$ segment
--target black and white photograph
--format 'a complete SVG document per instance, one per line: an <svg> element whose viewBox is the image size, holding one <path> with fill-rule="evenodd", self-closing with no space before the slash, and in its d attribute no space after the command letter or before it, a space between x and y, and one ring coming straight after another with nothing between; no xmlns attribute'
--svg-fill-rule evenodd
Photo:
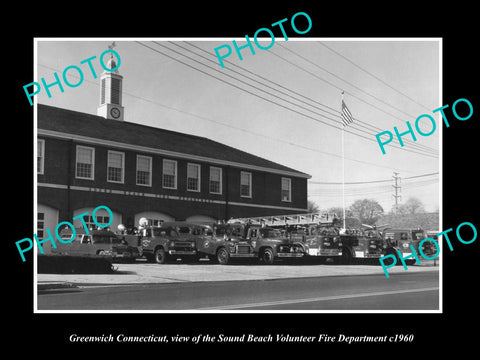
<svg viewBox="0 0 480 360"><path fill-rule="evenodd" d="M467 326L476 322L475 298L478 249L478 197L476 172L478 99L473 10L462 4L425 9L409 4L376 7L371 4L277 4L273 7L242 4L207 4L174 6L133 4L82 6L56 17L46 4L19 12L19 24L25 31L6 36L4 69L8 79L5 153L10 174L5 199L6 264L4 296L15 321L9 322L5 343L20 350L27 343L47 356L187 356L249 354L327 356L369 355L440 356L449 348L473 349L479 331Z"/></svg>
<svg viewBox="0 0 480 360"><path fill-rule="evenodd" d="M253 40L161 39L37 39L37 79L41 79L36 104L37 136L37 233L43 252L37 251L37 310L204 311L441 311L440 283L442 264L437 236L440 232L441 200L440 143L433 110L441 107L441 39L320 39L257 38Z"/></svg>

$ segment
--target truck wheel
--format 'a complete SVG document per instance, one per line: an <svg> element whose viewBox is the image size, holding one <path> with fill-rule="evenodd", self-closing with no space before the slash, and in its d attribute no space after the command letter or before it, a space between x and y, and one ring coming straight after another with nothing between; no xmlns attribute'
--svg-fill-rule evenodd
<svg viewBox="0 0 480 360"><path fill-rule="evenodd" d="M165 264L167 261L167 254L166 254L164 249L160 248L154 251L154 261L159 264Z"/></svg>
<svg viewBox="0 0 480 360"><path fill-rule="evenodd" d="M344 265L349 264L352 262L352 258L353 258L351 253L349 249L347 248L343 248L342 250L342 254L340 258L340 263Z"/></svg>
<svg viewBox="0 0 480 360"><path fill-rule="evenodd" d="M263 260L265 264L269 265L273 264L274 260L274 254L272 249L271 248L267 248L266 250L265 248L262 254L262 260Z"/></svg>
<svg viewBox="0 0 480 360"><path fill-rule="evenodd" d="M225 248L221 247L217 252L217 260L219 264L223 265L227 265L230 257L228 252Z"/></svg>
<svg viewBox="0 0 480 360"><path fill-rule="evenodd" d="M392 255L394 256L396 261L396 265L400 265L401 263L400 258L397 252L393 250L389 250L391 251L387 251L386 255ZM390 259L390 257L384 260L383 261L384 265L389 266L391 266L393 262L394 261Z"/></svg>

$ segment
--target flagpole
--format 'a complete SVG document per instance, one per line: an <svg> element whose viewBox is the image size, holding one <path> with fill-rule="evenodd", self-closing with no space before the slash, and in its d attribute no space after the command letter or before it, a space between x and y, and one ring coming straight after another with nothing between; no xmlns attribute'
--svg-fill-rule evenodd
<svg viewBox="0 0 480 360"><path fill-rule="evenodd" d="M344 150L344 134L345 124L342 123L342 193L343 213L343 229L346 229L346 221L345 217L346 213L345 208L345 171ZM344 91L342 91L342 99L341 108L343 105ZM343 111L342 107L341 109L341 113Z"/></svg>

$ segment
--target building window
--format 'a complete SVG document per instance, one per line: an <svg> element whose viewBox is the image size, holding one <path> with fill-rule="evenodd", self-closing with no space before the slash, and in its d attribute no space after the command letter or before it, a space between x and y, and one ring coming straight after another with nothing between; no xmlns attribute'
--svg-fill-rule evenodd
<svg viewBox="0 0 480 360"><path fill-rule="evenodd" d="M44 154L45 144L45 140L41 139L40 139L38 140L37 141L37 173L40 174L44 174Z"/></svg>
<svg viewBox="0 0 480 360"><path fill-rule="evenodd" d="M201 166L198 164L194 164L188 163L187 166L187 191L193 191L200 192L200 176Z"/></svg>
<svg viewBox="0 0 480 360"><path fill-rule="evenodd" d="M152 158L147 156L137 155L136 176L136 184L138 185L151 186L152 168Z"/></svg>
<svg viewBox="0 0 480 360"><path fill-rule="evenodd" d="M211 194L221 194L222 192L222 169L217 167L210 167L209 189L209 190Z"/></svg>
<svg viewBox="0 0 480 360"><path fill-rule="evenodd" d="M160 227L164 222L164 220L160 219L149 219L148 217L147 222L148 220L148 226Z"/></svg>
<svg viewBox="0 0 480 360"><path fill-rule="evenodd" d="M76 151L76 178L94 180L94 148L87 147L83 146L77 146Z"/></svg>
<svg viewBox="0 0 480 360"><path fill-rule="evenodd" d="M44 213L39 213L41 212L37 213L37 233L36 233L38 237L39 238L43 239L44 235Z"/></svg>
<svg viewBox="0 0 480 360"><path fill-rule="evenodd" d="M109 224L110 222L110 217L108 216L98 216L97 214L96 218L95 216L97 223L96 225L92 216L86 216L83 216L83 218L88 229L97 229L98 225L97 224L102 224L101 225L105 224Z"/></svg>
<svg viewBox="0 0 480 360"><path fill-rule="evenodd" d="M163 188L172 189L176 189L177 187L177 162L173 160L169 160L165 159L163 161Z"/></svg>
<svg viewBox="0 0 480 360"><path fill-rule="evenodd" d="M281 181L281 199L282 201L291 202L291 179L289 178L283 178L282 176Z"/></svg>
<svg viewBox="0 0 480 360"><path fill-rule="evenodd" d="M124 153L120 152L112 151L108 151L107 170L107 181L109 182L124 183Z"/></svg>
<svg viewBox="0 0 480 360"><path fill-rule="evenodd" d="M252 173L248 172L241 171L240 186L240 193L241 197L252 197Z"/></svg>

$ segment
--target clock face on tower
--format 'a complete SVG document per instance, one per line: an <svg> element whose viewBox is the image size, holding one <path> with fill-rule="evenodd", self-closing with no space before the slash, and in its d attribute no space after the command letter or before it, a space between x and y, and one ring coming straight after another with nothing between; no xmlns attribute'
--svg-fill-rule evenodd
<svg viewBox="0 0 480 360"><path fill-rule="evenodd" d="M119 118L121 114L120 110L118 108L114 107L112 109L111 107L110 113L113 118Z"/></svg>

